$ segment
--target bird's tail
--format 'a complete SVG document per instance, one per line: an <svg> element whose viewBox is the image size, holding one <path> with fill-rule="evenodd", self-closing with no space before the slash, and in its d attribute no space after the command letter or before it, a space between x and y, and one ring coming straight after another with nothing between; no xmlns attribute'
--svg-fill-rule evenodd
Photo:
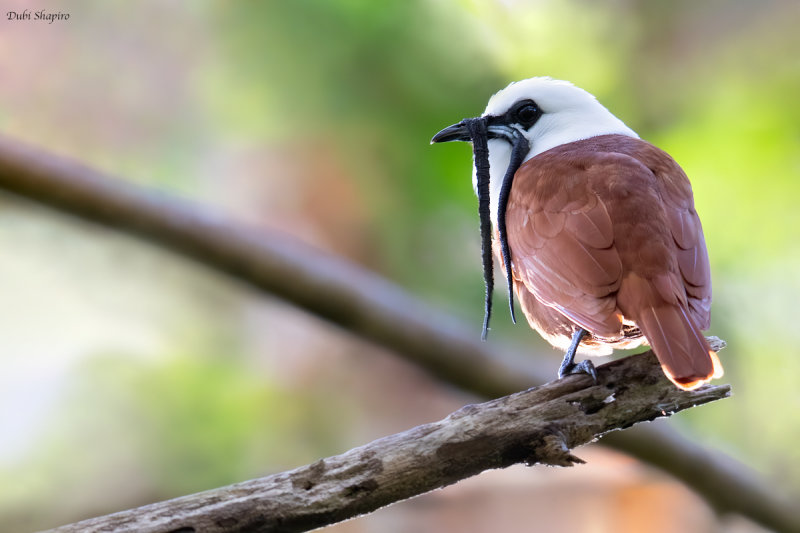
<svg viewBox="0 0 800 533"><path fill-rule="evenodd" d="M666 376L678 387L685 390L691 390L723 375L723 369L717 356L711 349L701 332L684 308L678 305L663 304L659 306L648 306L641 310L636 321L656 354Z"/></svg>

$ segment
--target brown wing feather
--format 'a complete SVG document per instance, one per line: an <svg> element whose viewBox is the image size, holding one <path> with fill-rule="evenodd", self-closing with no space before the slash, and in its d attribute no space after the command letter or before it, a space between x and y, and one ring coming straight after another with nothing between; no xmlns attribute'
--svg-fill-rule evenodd
<svg viewBox="0 0 800 533"><path fill-rule="evenodd" d="M643 142L637 153L658 179L659 192L661 196L667 217L668 226L677 247L676 256L688 299L689 314L701 330L710 327L710 310L712 295L712 290L709 259L701 223L694 206L694 198L689 180L678 164L662 150Z"/></svg>
<svg viewBox="0 0 800 533"><path fill-rule="evenodd" d="M603 136L555 148L530 160L517 171L507 208L507 225L513 272L519 293L529 292L535 300L522 293L520 299L532 325L555 345L561 345L571 322L590 331L595 339L615 343L624 337L623 318L637 323L653 346L668 376L683 388L698 386L718 370L700 330L708 327L711 296L710 270L701 225L694 208L691 187L682 170L668 155L643 141L619 136Z"/></svg>
<svg viewBox="0 0 800 533"><path fill-rule="evenodd" d="M622 323L612 293L618 289L622 273L621 259L613 246L614 236L612 222L604 202L589 186L591 181L583 172L568 168L553 168L549 165L523 165L517 173L508 204L506 217L515 275L543 304L556 309L577 324L602 337L620 337L622 330ZM559 182L565 176L576 177Z"/></svg>

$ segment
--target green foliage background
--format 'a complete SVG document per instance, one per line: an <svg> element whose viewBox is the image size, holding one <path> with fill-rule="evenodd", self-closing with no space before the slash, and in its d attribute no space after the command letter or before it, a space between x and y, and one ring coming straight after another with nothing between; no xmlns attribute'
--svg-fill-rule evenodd
<svg viewBox="0 0 800 533"><path fill-rule="evenodd" d="M796 340L800 295L800 44L798 3L789 1L627 2L477 0L192 2L130 4L81 0L69 4L70 21L48 27L0 21L0 130L151 187L186 196L254 224L277 226L370 267L433 303L479 325L482 308L475 201L471 187L468 146L427 146L439 128L481 112L489 96L512 80L538 75L567 79L588 90L643 137L670 152L691 177L711 256L715 296L711 332L729 341L722 357L735 397L685 414L675 421L696 437L727 450L789 490L800 491L799 355ZM24 388L7 377L0 434L25 443L0 458L0 486L0 529L28 529L210 487L305 463L377 436L358 428L367 395L352 364L368 364L340 353L361 349L348 344L326 362L307 362L300 373L283 368L292 356L301 361L341 334L275 302L262 303L246 289L129 240L3 196L0 205L0 300L0 332L11 376L23 376ZM536 335L498 314L492 335L531 344L532 354L546 351ZM282 337L299 346L288 354Z"/></svg>

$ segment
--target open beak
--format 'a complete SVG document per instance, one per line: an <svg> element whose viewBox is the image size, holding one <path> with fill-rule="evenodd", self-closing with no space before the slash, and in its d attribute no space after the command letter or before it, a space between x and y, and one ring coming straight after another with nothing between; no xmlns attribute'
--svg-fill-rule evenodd
<svg viewBox="0 0 800 533"><path fill-rule="evenodd" d="M466 120L463 121L445 128L432 137L431 144L436 143L455 141L464 141L469 142L471 139L466 124Z"/></svg>

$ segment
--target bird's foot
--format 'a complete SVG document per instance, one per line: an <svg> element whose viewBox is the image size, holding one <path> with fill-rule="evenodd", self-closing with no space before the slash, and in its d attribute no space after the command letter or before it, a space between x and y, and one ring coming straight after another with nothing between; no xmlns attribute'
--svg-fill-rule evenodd
<svg viewBox="0 0 800 533"><path fill-rule="evenodd" d="M569 374L585 373L592 377L593 380L596 384L597 380L596 370L592 362L587 359L576 364L574 361L577 349L584 336L588 334L587 330L580 328L573 335L571 344L567 350L560 366L558 373L559 380Z"/></svg>
<svg viewBox="0 0 800 533"><path fill-rule="evenodd" d="M589 360L584 360L578 363L571 361L567 364L562 363L561 367L559 369L558 375L559 379L571 374L579 374L583 373L591 376L594 382L597 383L597 373L594 364Z"/></svg>

